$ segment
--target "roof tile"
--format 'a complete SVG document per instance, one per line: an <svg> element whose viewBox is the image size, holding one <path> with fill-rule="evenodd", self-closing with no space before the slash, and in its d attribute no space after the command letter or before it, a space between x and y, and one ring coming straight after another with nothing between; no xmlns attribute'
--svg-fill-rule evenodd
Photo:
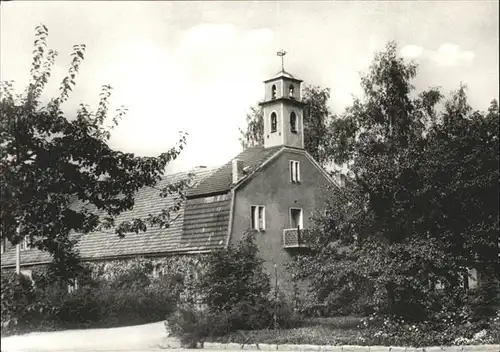
<svg viewBox="0 0 500 352"><path fill-rule="evenodd" d="M183 226L182 236L180 244L181 248L193 250L200 248L223 248L226 242L229 222L230 204L230 193L227 193L222 199L214 201L210 197L202 198L188 199L185 206L185 212ZM211 201L204 201L207 199Z"/></svg>
<svg viewBox="0 0 500 352"><path fill-rule="evenodd" d="M204 195L223 193L229 191L232 186L232 163L235 158L243 162L243 166L244 168L248 167L248 173L252 172L270 157L280 150L283 146L277 146L269 148L258 147L248 148L224 165L219 168L194 187L187 192L188 197L198 197Z"/></svg>
<svg viewBox="0 0 500 352"><path fill-rule="evenodd" d="M76 248L79 252L82 259L99 259L108 257L152 254L176 251L180 249L184 212L183 206L176 214L172 214L175 219L168 228L150 228L145 232L126 234L125 238L119 238L113 231L107 232L95 232L84 235L72 235L79 239ZM144 188L140 190L135 198L135 204L133 209L122 213L114 219L116 224L136 218L144 218L151 214L174 204L174 198L170 196L162 198L159 190L169 184L178 182L188 177L188 172L184 172L166 176L159 182L155 188ZM46 263L51 261L51 257L48 252L43 252L36 249L30 249L21 252L21 262L25 264ZM15 265L15 246L1 255L1 267ZM194 184L196 184L213 172L214 168L200 168L192 171ZM89 207L89 211L98 212L95 208ZM75 203L74 208L83 205Z"/></svg>

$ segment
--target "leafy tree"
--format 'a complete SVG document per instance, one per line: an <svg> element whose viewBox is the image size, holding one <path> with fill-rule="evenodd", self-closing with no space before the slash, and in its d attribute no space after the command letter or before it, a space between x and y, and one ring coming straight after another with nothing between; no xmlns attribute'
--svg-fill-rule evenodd
<svg viewBox="0 0 500 352"><path fill-rule="evenodd" d="M65 117L61 108L75 85L75 79L85 54L85 45L75 45L71 54L71 64L67 75L61 82L58 96L43 105L41 96L49 78L57 55L56 51L47 49L48 30L43 24L36 28L30 80L26 90L21 94L14 94L11 82L2 82L0 129L1 236L16 245L25 236L38 249L48 251L53 257L53 267L56 275L67 278L79 265L71 233L87 233L97 230L108 230L121 236L128 232L145 231L148 226L168 226L170 219L170 211L178 208L183 198L182 190L187 181L171 185L161 190L162 195L177 194L177 201L172 208L162 210L161 214L152 214L146 219L135 219L117 224L113 223L115 216L134 207L134 195L142 187L154 187L162 176L166 165L177 157L183 148L186 136L182 134L177 145L156 157L140 157L112 149L108 144L111 131L127 110L123 108L119 109L110 126L106 125L111 91L111 86L103 85L97 110L92 112L88 106L81 105L75 116ZM74 206L77 199L81 206ZM93 207L94 211L88 211L87 207Z"/></svg>
<svg viewBox="0 0 500 352"><path fill-rule="evenodd" d="M252 234L248 232L237 246L230 246L226 249L217 251L209 255L206 260L206 270L200 278L200 291L203 292L204 300L208 307L214 312L228 312L239 304L244 303L252 306L261 305L265 302L270 291L270 280L262 267L263 262L258 256L258 249L256 245Z"/></svg>
<svg viewBox="0 0 500 352"><path fill-rule="evenodd" d="M415 319L427 319L444 307L457 309L465 298L460 288L466 268L476 268L491 272L499 272L498 257L498 106L495 100L487 113L474 112L467 103L465 87L461 86L446 102L444 111L438 113L436 106L443 97L435 87L416 95L411 81L417 74L417 66L398 57L396 43L389 43L386 50L376 55L369 72L360 79L364 94L363 99L356 99L341 118L332 123L334 147L330 151L334 160L339 163L350 161L351 178L344 189L334 191L326 215L318 218L314 239L314 256L300 256L294 267L300 277L308 278L318 301L331 303L338 302L335 292L351 293L366 285L373 288L372 301L367 305L380 312ZM445 286L444 295L434 287L439 283Z"/></svg>
<svg viewBox="0 0 500 352"><path fill-rule="evenodd" d="M264 142L264 131L263 110L261 106L257 105L250 107L250 111L246 117L247 125L246 130L239 129L240 135L240 141L245 149L250 147L263 146Z"/></svg>
<svg viewBox="0 0 500 352"><path fill-rule="evenodd" d="M178 305L176 311L167 316L167 323L174 335L180 337L182 344L193 347L199 342L210 336L222 336L228 333L240 330L259 329L270 327L276 306L269 299L270 281L262 266L263 262L258 256L258 249L254 241L254 233L246 233L241 241L236 245L232 245L225 249L209 253L204 261L204 267L199 278L199 282L195 286L200 294L194 300L190 299ZM205 309L200 310L198 298L205 304ZM276 321L280 318L276 313Z"/></svg>
<svg viewBox="0 0 500 352"><path fill-rule="evenodd" d="M330 97L330 89L307 85L303 88L302 95L302 100L306 105L304 113L304 147L319 163L324 164L330 161L328 152L330 140L328 127L333 118L332 114L328 106L328 101ZM240 140L244 148L264 145L263 128L263 109L258 105L250 108L250 111L246 118L247 123L246 130L240 129Z"/></svg>

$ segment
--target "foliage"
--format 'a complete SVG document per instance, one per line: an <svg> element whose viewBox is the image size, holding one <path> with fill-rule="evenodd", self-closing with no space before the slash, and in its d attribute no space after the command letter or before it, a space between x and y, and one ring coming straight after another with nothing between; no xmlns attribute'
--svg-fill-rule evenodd
<svg viewBox="0 0 500 352"><path fill-rule="evenodd" d="M275 324L281 329L285 329L297 326L301 322L291 310L289 305L281 300L276 306L272 301L268 300L255 305L251 305L247 302L240 302L227 311L221 311L215 312L208 309L202 309L194 304L185 304L178 307L178 309L167 317L166 324L169 333L180 338L182 345L191 348L196 347L200 342L202 345L205 340L216 340L219 338L243 331L252 331L262 329L268 329Z"/></svg>
<svg viewBox="0 0 500 352"><path fill-rule="evenodd" d="M264 142L264 131L263 110L260 105L250 107L250 112L246 116L246 124L247 122L246 130L239 128L240 136L240 141L245 149L251 147L262 146Z"/></svg>
<svg viewBox="0 0 500 352"><path fill-rule="evenodd" d="M330 97L330 89L307 85L303 88L302 95L302 100L306 105L304 113L304 147L319 163L324 165L331 160L328 151L330 147L331 140L329 125L333 119L332 114L328 106L328 101ZM250 147L261 146L264 144L264 133L263 110L259 105L251 107L246 117L247 126L245 130L240 129L240 140L244 148Z"/></svg>
<svg viewBox="0 0 500 352"><path fill-rule="evenodd" d="M420 347L425 346L464 345L485 344L498 343L500 340L495 336L498 323L494 319L478 322L468 322L459 317L453 315L445 314L440 322L432 321L413 323L401 319L387 318L371 327L367 323L368 327L366 336L372 344L385 345L411 346Z"/></svg>
<svg viewBox="0 0 500 352"><path fill-rule="evenodd" d="M105 324L108 326L143 324L162 320L175 309L182 288L176 278L168 276L164 276L148 284L142 286L129 282L129 286L124 286L120 289L116 289L115 282L111 282L107 285L102 285L98 291L97 302L101 310L99 318L99 324Z"/></svg>
<svg viewBox="0 0 500 352"><path fill-rule="evenodd" d="M387 319L347 317L306 319L301 326L288 329L272 330L267 329L263 330L240 331L229 333L223 336L210 337L206 340L229 343L230 342L248 345L253 344L284 344L333 345L339 346L343 345L382 346L412 346L417 347L429 346L498 344L500 341L498 337L498 317L496 323L493 319L485 324L474 323L458 324L449 322L439 325L428 323L411 323L404 321Z"/></svg>
<svg viewBox="0 0 500 352"><path fill-rule="evenodd" d="M263 268L263 262L258 256L258 250L252 233L247 233L237 246L230 246L226 249L221 250L214 252L206 258L206 263L207 267L200 279L199 291L203 293L203 301L212 311L216 312L223 311L228 312L235 306L244 302L254 306L266 301L270 291L270 280Z"/></svg>
<svg viewBox="0 0 500 352"><path fill-rule="evenodd" d="M36 312L36 308L34 291L30 279L24 276L9 272L6 272L1 274L1 315L2 331L6 329L15 331L23 329Z"/></svg>
<svg viewBox="0 0 500 352"><path fill-rule="evenodd" d="M364 305L378 314L418 321L438 321L441 310L459 310L467 304L467 298L462 285L467 268L474 268L482 272L500 272L498 237L498 103L494 100L487 112L473 111L467 102L466 89L462 86L445 101L443 112L437 112L436 105L443 97L435 87L417 95L411 81L417 74L417 66L398 57L396 43L389 43L385 51L377 54L369 71L361 80L365 98L355 100L342 117L332 124L335 147L330 151L337 164L349 161L351 177L343 189L334 188L325 214L317 215L312 256L299 256L292 268L297 279L308 279L312 293L318 302L334 308L347 304L352 306L353 312L360 308L358 293L366 286L371 291ZM496 301L499 296L491 292L487 296Z"/></svg>
<svg viewBox="0 0 500 352"><path fill-rule="evenodd" d="M170 329L169 333L180 338L182 346L190 348L195 348L199 342L203 344L204 340L212 336L218 336L223 335L229 331L230 325L226 315L220 313L216 314L198 309L193 305L183 305L167 317L167 323Z"/></svg>
<svg viewBox="0 0 500 352"><path fill-rule="evenodd" d="M167 317L167 324L170 328L172 334L179 336L185 345L193 347L199 342L209 337L220 336L238 330L269 328L274 326L285 327L292 325L296 319L291 308L281 295L274 296L271 291L269 277L264 271L261 260L258 256L258 250L255 244L253 233L247 233L237 246L230 246L226 249L211 253L206 258L205 262L206 266L200 276L197 288L199 301L193 301L180 305L176 311Z"/></svg>
<svg viewBox="0 0 500 352"><path fill-rule="evenodd" d="M83 277L81 273L78 279L78 287L72 291L68 291L68 287L64 282L44 281L44 276L36 276L34 285L26 279L21 280L15 276L2 275L2 334L20 331L32 331L74 328L91 328L114 327L148 323L160 321L175 310L184 286L176 275L167 275L154 279L145 280L138 266L128 274L123 273L110 279Z"/></svg>
<svg viewBox="0 0 500 352"><path fill-rule="evenodd" d="M132 286L127 289L136 288L140 289L146 287L151 283L151 279L149 274L152 272L152 266L150 262L142 261L134 261L132 265L125 271L120 271L114 274L113 280L109 281L111 291L120 291L128 288L126 286Z"/></svg>
<svg viewBox="0 0 500 352"><path fill-rule="evenodd" d="M51 74L57 52L47 48L48 29L43 24L36 28L33 60L28 87L23 94L14 94L11 82L2 82L0 100L1 182L1 235L15 245L23 238L27 236L32 246L49 252L53 257L52 275L71 280L74 272L79 270L78 255L74 248L75 240L68 235L72 232L87 233L100 229L122 236L130 232L145 231L148 226L167 227L170 222L170 213L178 208L184 197L183 190L188 180L169 185L161 190L162 195L176 195L174 206L144 219L139 218L116 224L113 219L120 213L133 207L135 194L141 187L154 187L164 172L166 165L177 157L183 148L186 136L182 134L177 145L156 157L142 157L112 149L108 144L113 129L126 112L126 108L120 108L115 117L108 118L111 90L111 86L103 85L97 110L93 111L87 106L81 105L75 116L65 117L61 107L74 87L76 76L83 61L86 48L85 44L73 46L70 67L67 75L61 82L58 96L44 104L41 96Z"/></svg>
<svg viewBox="0 0 500 352"><path fill-rule="evenodd" d="M330 95L330 89L317 86L306 85L303 90L302 95L302 99L306 106L304 113L304 149L308 151L314 159L323 165L331 161L328 151L331 143L331 136L329 124L333 123L334 117L328 106Z"/></svg>

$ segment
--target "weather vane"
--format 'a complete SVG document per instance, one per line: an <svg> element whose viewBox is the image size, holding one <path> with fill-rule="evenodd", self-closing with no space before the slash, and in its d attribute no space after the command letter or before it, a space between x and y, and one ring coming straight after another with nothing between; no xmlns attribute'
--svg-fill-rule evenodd
<svg viewBox="0 0 500 352"><path fill-rule="evenodd" d="M282 50L277 52L277 56L280 56L281 57L282 71L284 71L284 57L286 54L286 50L285 52L282 48Z"/></svg>

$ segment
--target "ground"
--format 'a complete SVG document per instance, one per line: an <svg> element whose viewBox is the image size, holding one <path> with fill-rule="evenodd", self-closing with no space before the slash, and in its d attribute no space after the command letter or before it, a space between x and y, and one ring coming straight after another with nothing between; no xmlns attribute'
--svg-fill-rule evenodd
<svg viewBox="0 0 500 352"><path fill-rule="evenodd" d="M101 329L71 330L54 332L34 333L18 336L10 336L5 338L1 338L1 348L2 352L18 351L28 352L35 351L127 351L158 350L167 343L166 338L165 330L163 322L149 324L117 328Z"/></svg>
<svg viewBox="0 0 500 352"><path fill-rule="evenodd" d="M48 351L59 352L70 352L110 351L120 352L131 351L142 352L165 351L186 352L194 350L180 349L177 339L166 338L165 330L163 322L149 324L117 328L100 329L70 330L54 332L33 333L17 336L12 336L1 338L1 352L44 352ZM331 346L326 349L322 346L320 350L335 352L418 352L432 352L466 352L471 351L494 352L500 352L500 345L434 347L428 348L412 348L380 346ZM283 344L279 346L279 352L290 351L319 351L318 346L298 346ZM232 352L241 351L241 345L234 343L224 346L220 346L225 352ZM276 345L268 345L260 344L260 350L265 351L277 351ZM208 345L202 352L214 352L221 349ZM293 337L309 335L301 329ZM246 345L245 349L256 349L255 345Z"/></svg>

